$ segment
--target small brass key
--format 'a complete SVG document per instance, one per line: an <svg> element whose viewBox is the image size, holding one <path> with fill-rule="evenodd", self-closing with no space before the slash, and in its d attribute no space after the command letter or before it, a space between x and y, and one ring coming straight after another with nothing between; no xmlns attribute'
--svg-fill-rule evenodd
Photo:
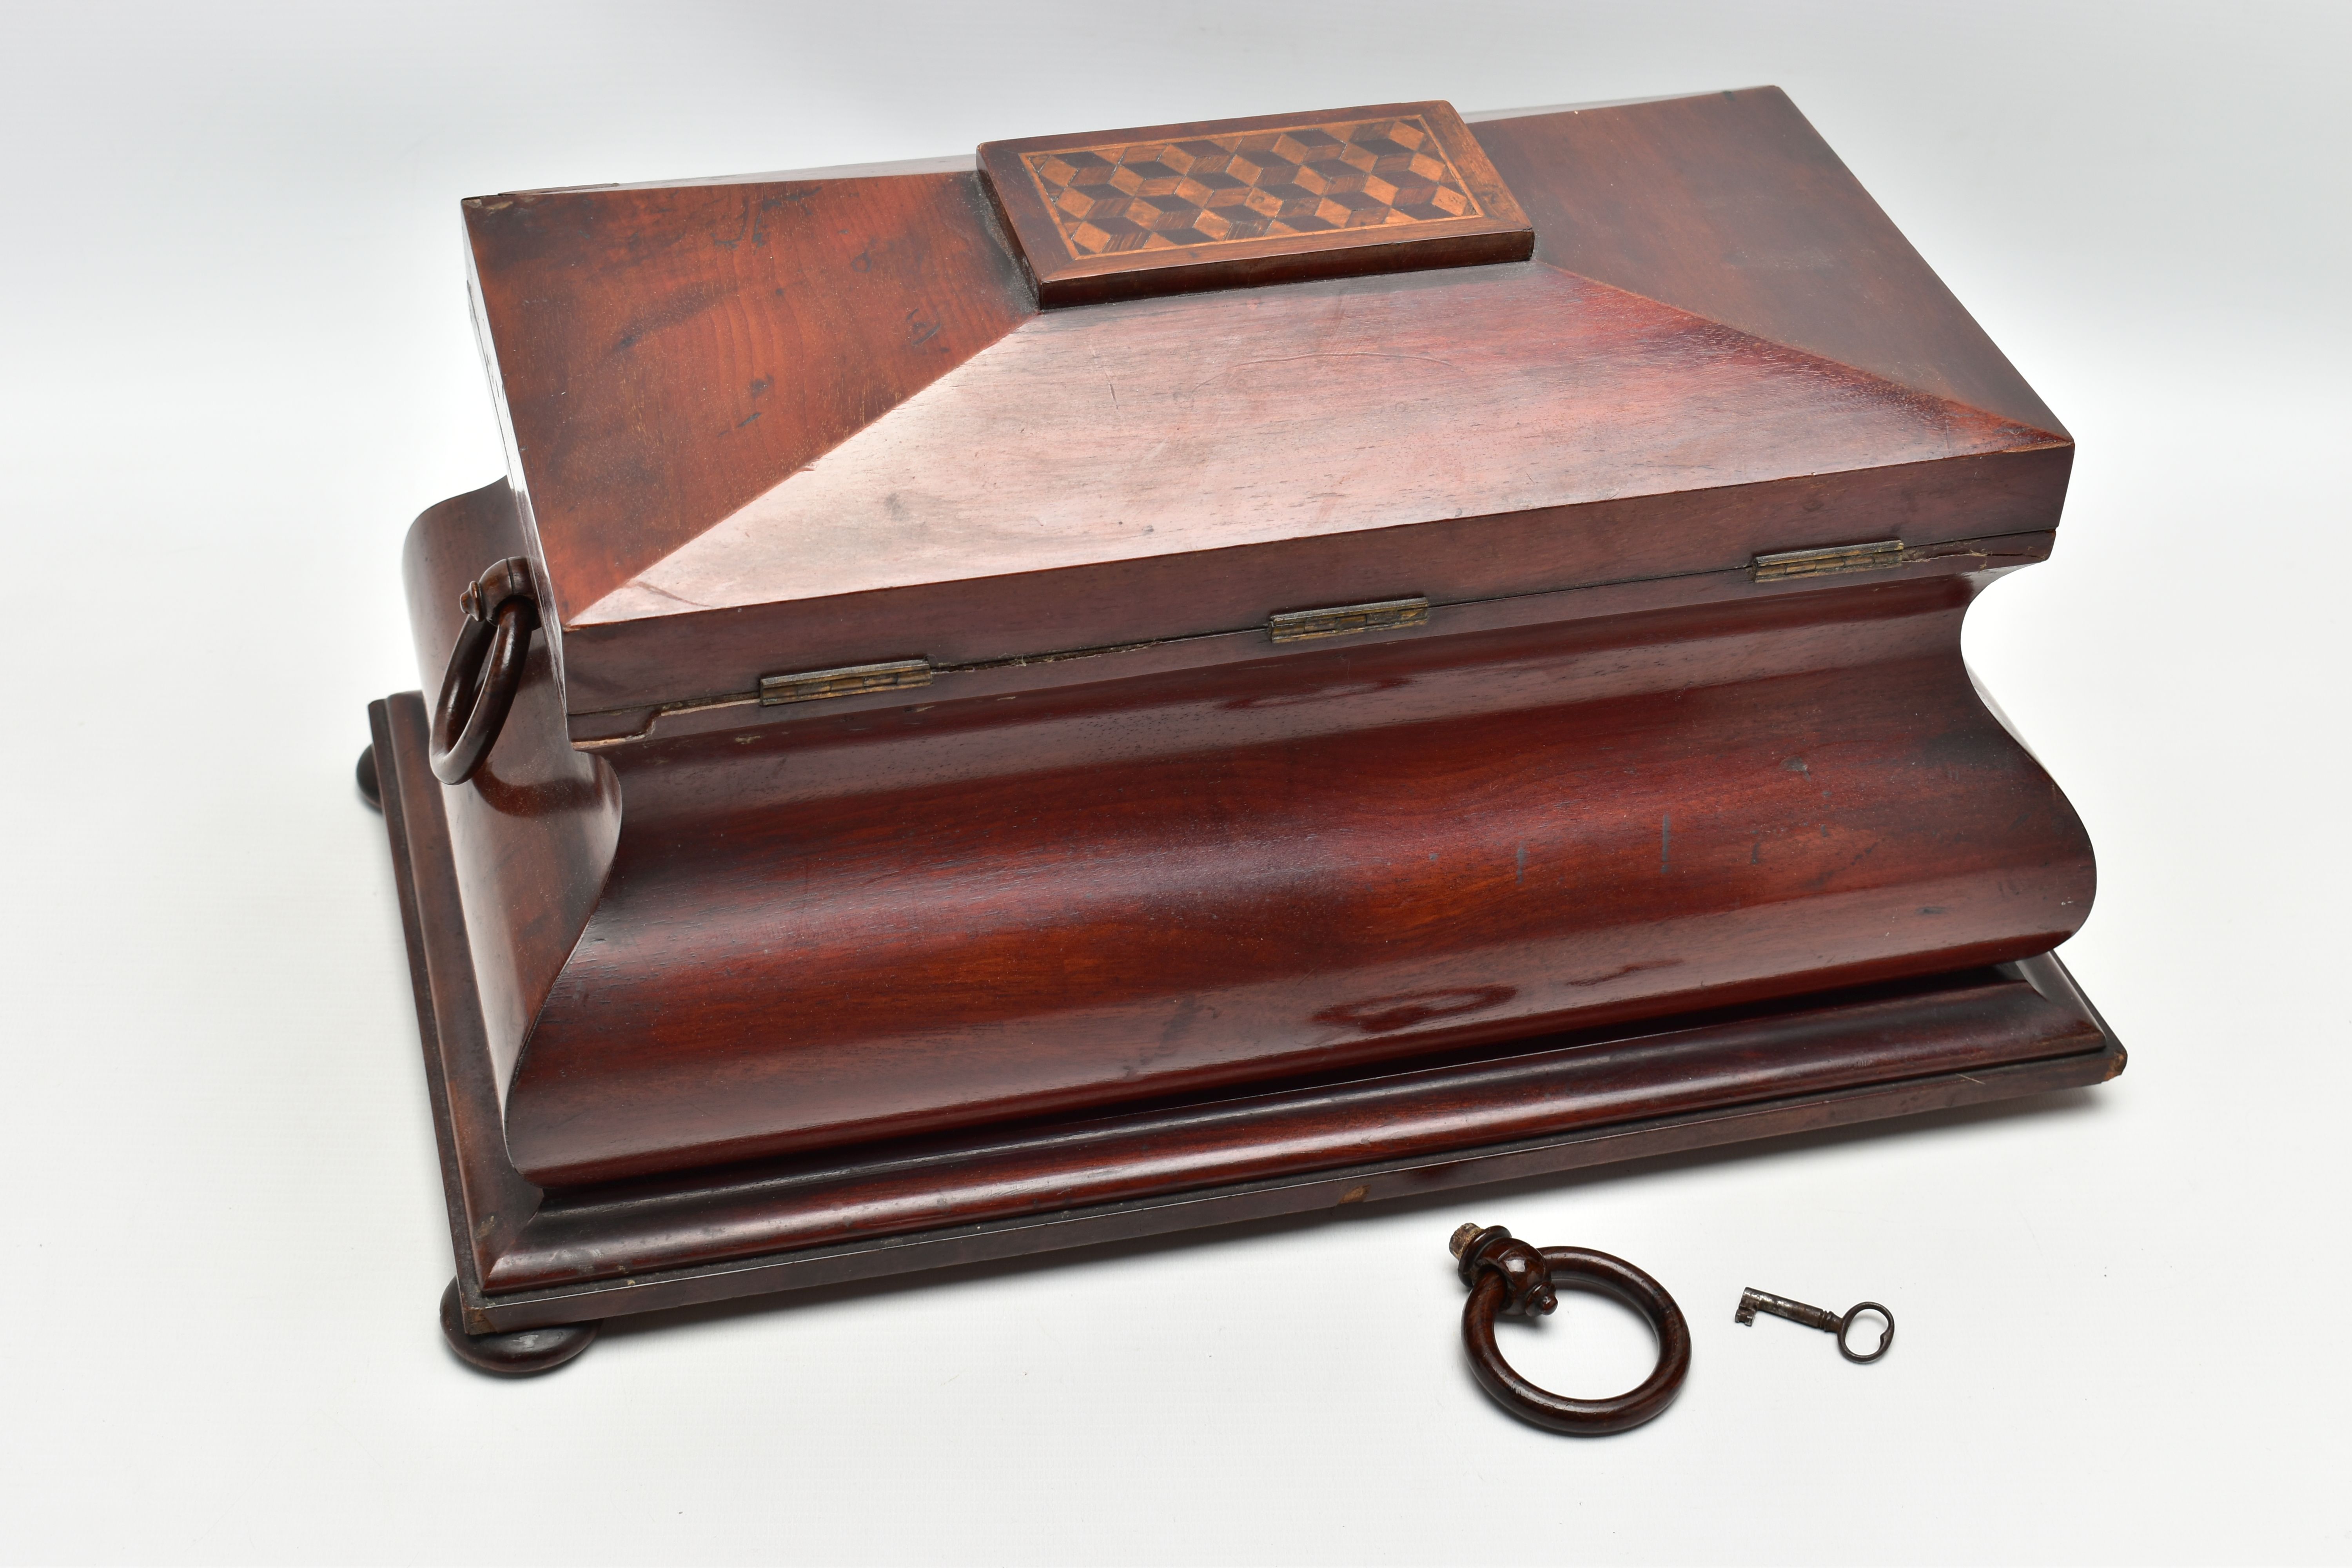
<svg viewBox="0 0 2352 1568"><path fill-rule="evenodd" d="M1895 1335L1895 1323L1891 1312L1880 1303L1865 1301L1857 1304L1843 1315L1750 1288L1744 1290L1735 1317L1738 1323L1752 1326L1759 1310L1836 1335L1841 1354L1853 1363L1868 1363L1882 1358L1891 1347ZM1849 1333L1856 1319L1865 1312L1874 1312L1885 1321L1885 1329L1878 1346L1867 1354L1857 1353L1850 1345Z"/></svg>

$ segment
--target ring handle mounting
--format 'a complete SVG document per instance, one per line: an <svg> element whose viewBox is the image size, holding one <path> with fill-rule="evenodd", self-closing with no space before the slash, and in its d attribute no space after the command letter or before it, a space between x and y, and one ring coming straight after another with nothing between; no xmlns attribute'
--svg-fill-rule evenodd
<svg viewBox="0 0 2352 1568"><path fill-rule="evenodd" d="M1674 1401L1688 1373L1691 1350L1690 1333L1679 1307L1658 1281L1632 1264L1608 1254L1575 1247L1536 1248L1512 1237L1507 1228L1464 1225L1452 1242L1463 1282L1470 1288L1461 1329L1474 1373L1487 1394L1512 1415L1548 1430L1576 1436L1595 1436L1623 1431L1654 1419ZM1660 1356L1648 1379L1626 1394L1605 1399L1575 1399L1538 1387L1511 1368L1496 1345L1493 1324L1497 1312L1534 1317L1547 1315L1556 1308L1558 1289L1580 1289L1610 1296L1643 1315L1656 1334Z"/></svg>
<svg viewBox="0 0 2352 1568"><path fill-rule="evenodd" d="M436 706L430 738L429 762L435 774L445 785L459 785L472 777L494 744L520 689L530 637L540 623L528 559L512 556L491 566L459 595L466 617L459 629Z"/></svg>

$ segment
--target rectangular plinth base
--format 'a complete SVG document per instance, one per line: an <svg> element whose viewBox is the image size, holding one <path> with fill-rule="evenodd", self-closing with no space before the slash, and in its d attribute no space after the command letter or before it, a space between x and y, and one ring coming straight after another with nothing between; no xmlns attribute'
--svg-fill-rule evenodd
<svg viewBox="0 0 2352 1568"><path fill-rule="evenodd" d="M400 890L456 1250L462 1320L476 1334L571 1322L1410 1197L1605 1163L2098 1083L2122 1071L2126 1055L2053 955L1942 976L1538 1039L1330 1080L1296 1082L1241 1094L606 1186L541 1192L509 1163L439 788L425 763L425 711L413 692L372 706L376 763Z"/></svg>

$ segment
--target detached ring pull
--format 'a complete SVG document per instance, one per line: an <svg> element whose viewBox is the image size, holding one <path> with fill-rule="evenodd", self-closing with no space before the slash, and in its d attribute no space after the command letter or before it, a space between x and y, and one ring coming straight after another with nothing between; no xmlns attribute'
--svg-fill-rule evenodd
<svg viewBox="0 0 2352 1568"><path fill-rule="evenodd" d="M1661 1284L1641 1269L1612 1255L1574 1247L1537 1248L1511 1237L1507 1228L1465 1225L1451 1239L1462 1279L1471 1289L1463 1315L1463 1337L1475 1373L1488 1394L1516 1416L1555 1432L1591 1436L1626 1430L1657 1417L1676 1397L1690 1368L1691 1340L1683 1313ZM1649 1322L1658 1340L1659 1358L1648 1379L1629 1393L1597 1401L1567 1397L1538 1387L1511 1369L1494 1342L1494 1321L1498 1311L1532 1317L1550 1314L1557 1303L1556 1289L1575 1289L1610 1296L1637 1311Z"/></svg>
<svg viewBox="0 0 2352 1568"><path fill-rule="evenodd" d="M470 779L493 747L520 687L530 636L540 622L527 559L513 556L492 566L460 595L465 614L436 703L430 738L430 763L435 775L446 785L457 785Z"/></svg>

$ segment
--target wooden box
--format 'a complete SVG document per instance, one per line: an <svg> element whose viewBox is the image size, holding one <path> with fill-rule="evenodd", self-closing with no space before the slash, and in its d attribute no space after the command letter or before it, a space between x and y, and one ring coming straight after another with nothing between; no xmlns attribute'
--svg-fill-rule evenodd
<svg viewBox="0 0 2352 1568"><path fill-rule="evenodd" d="M476 309L510 461L507 479L427 510L410 535L406 578L426 693L501 615L512 623L483 683L512 706L471 775L443 784L424 694L376 705L373 757L398 864L458 1246L452 1322L483 1341L607 1315L1360 1202L2107 1079L2125 1058L2051 954L2090 909L2092 847L2060 791L1971 689L1958 632L1974 594L2052 549L2073 448L2053 417L1778 90L1476 120L1429 102L987 144L975 162L477 197L463 204Z"/></svg>

